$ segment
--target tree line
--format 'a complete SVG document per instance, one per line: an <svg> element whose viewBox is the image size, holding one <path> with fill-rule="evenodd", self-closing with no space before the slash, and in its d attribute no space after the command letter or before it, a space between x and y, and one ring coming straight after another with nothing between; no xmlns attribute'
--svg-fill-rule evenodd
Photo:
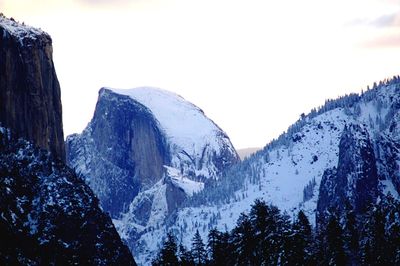
<svg viewBox="0 0 400 266"><path fill-rule="evenodd" d="M209 231L206 244L197 230L194 236L190 250L177 242L173 234L169 232L159 253L151 265L278 265L400 265L400 203L390 196L384 197L376 204L371 205L368 211L363 216L357 216L349 205L345 212L339 215L332 209L326 223L313 228L304 212L300 211L294 220L274 206L268 204L262 200L256 200L248 214L242 213L237 221L236 226L229 232L222 232L214 228Z"/></svg>

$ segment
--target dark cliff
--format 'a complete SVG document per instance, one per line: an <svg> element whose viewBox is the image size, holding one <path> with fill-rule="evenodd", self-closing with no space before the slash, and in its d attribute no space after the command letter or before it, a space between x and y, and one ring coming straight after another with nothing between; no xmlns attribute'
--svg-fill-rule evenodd
<svg viewBox="0 0 400 266"><path fill-rule="evenodd" d="M337 168L329 169L325 171L321 181L319 196L317 206L317 224L324 224L324 218L328 217L327 212L333 211L341 213L347 204L351 204L357 214L364 214L369 204L373 203L378 195L378 177L377 166L373 146L366 128L358 125L351 124L346 126L342 134L339 145L339 158Z"/></svg>
<svg viewBox="0 0 400 266"><path fill-rule="evenodd" d="M15 22L0 15L0 239L0 265L136 265L129 250L122 242L110 218L101 209L97 198L86 183L64 164L65 152L63 137L60 91L52 60L51 38L44 32Z"/></svg>
<svg viewBox="0 0 400 266"><path fill-rule="evenodd" d="M52 58L52 40L48 34L39 30L17 23L0 15L0 124L10 129L17 136L32 141L37 145L52 152L57 157L64 161L65 153L63 136L62 111L59 83L56 74Z"/></svg>

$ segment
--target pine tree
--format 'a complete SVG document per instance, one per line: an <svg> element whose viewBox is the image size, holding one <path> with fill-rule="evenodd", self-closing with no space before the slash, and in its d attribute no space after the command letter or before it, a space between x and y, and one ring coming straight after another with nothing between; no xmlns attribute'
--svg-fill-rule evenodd
<svg viewBox="0 0 400 266"><path fill-rule="evenodd" d="M216 228L214 228L210 230L208 236L208 245L207 243L208 251L208 258L209 258L211 262L215 262L220 254L220 250L219 250L221 234ZM212 263L213 265L215 264L213 263Z"/></svg>
<svg viewBox="0 0 400 266"><path fill-rule="evenodd" d="M166 239L160 252L156 259L152 262L152 265L156 265L171 266L179 265L178 260L178 258L176 254L177 252L177 245L175 239L175 238L171 232L170 231L167 235L167 239Z"/></svg>
<svg viewBox="0 0 400 266"><path fill-rule="evenodd" d="M190 251L188 251L181 243L179 246L178 253L180 264L182 266L195 266L194 261Z"/></svg>
<svg viewBox="0 0 400 266"><path fill-rule="evenodd" d="M326 253L327 259L327 265L346 265L346 258L344 248L343 235L343 231L335 216L331 216L328 222L326 230L326 235L327 255Z"/></svg>
<svg viewBox="0 0 400 266"><path fill-rule="evenodd" d="M312 254L312 229L307 217L306 216L303 211L300 211L296 220L292 227L292 233L290 239L290 250L288 258L288 265L310 265Z"/></svg>
<svg viewBox="0 0 400 266"><path fill-rule="evenodd" d="M215 228L210 231L208 237L208 245L207 243L209 258L209 265L223 266L224 265L230 265L230 260L232 256L231 246L229 242L230 236L228 232L222 233Z"/></svg>
<svg viewBox="0 0 400 266"><path fill-rule="evenodd" d="M249 238L249 244L247 244L249 263L253 265L268 264L277 264L280 260L282 264L283 257L287 257L287 248L290 248L286 241L290 232L290 226L289 217L285 215L281 215L279 209L273 205L268 206L264 201L256 200L250 211L251 232Z"/></svg>
<svg viewBox="0 0 400 266"><path fill-rule="evenodd" d="M205 245L200 235L198 230L197 229L194 237L192 241L192 247L191 252L195 265L205 265L206 261L206 254Z"/></svg>
<svg viewBox="0 0 400 266"><path fill-rule="evenodd" d="M255 242L253 236L252 226L248 215L242 213L238 219L236 227L233 229L232 234L233 255L234 263L232 264L247 265L253 265L252 261L254 258L253 254Z"/></svg>
<svg viewBox="0 0 400 266"><path fill-rule="evenodd" d="M385 234L385 226L384 215L381 210L379 206L373 210L372 219L370 223L371 227L369 228L368 237L370 241L371 245L371 255L372 259L376 262L376 265L386 265L390 259L389 260L388 255L387 242Z"/></svg>
<svg viewBox="0 0 400 266"><path fill-rule="evenodd" d="M347 255L348 258L355 264L359 264L357 261L358 254L359 248L359 233L357 227L357 222L355 213L350 203L347 201L345 204L345 215L344 213L345 219L344 230L345 248Z"/></svg>

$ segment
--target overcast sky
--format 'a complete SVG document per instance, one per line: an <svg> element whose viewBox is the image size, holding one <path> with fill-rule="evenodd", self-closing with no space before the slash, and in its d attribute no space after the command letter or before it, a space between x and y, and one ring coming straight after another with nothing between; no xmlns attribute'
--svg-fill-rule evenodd
<svg viewBox="0 0 400 266"><path fill-rule="evenodd" d="M159 87L179 94L203 109L206 114L227 132L236 148L263 146L281 133L303 113L323 104L326 98L333 98L352 92L359 92L375 81L400 74L400 2L392 0L284 0L280 1L234 0L73 0L67 1L39 0L0 0L0 12L19 21L41 28L53 37L53 56L62 91L64 135L81 132L92 117L99 89L104 86L119 88L132 88L142 86Z"/></svg>

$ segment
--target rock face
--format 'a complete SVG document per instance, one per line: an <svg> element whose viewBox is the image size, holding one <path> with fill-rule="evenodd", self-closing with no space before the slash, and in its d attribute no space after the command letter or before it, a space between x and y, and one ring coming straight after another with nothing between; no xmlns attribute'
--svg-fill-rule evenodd
<svg viewBox="0 0 400 266"><path fill-rule="evenodd" d="M110 213L121 236L127 240L132 250L137 250L136 241L141 233L153 228L160 227L173 220L173 215L185 200L204 188L204 184L210 180L216 180L224 169L238 162L239 158L227 135L198 108L177 95L160 89L150 88L140 88L129 90L117 90L104 88L100 90L95 112L92 120L82 134L76 134L66 137L67 163L79 172L98 196L104 209Z"/></svg>
<svg viewBox="0 0 400 266"><path fill-rule="evenodd" d="M157 122L149 109L127 96L118 95L107 90L103 89L99 93L99 98L92 121L82 134L69 136L66 143L67 151L67 162L80 173L85 176L88 183L99 198L104 209L114 217L118 216L121 212L126 210L139 191L148 189L163 177L164 171L164 165L169 163L169 155L165 138L157 126Z"/></svg>
<svg viewBox="0 0 400 266"><path fill-rule="evenodd" d="M378 171L383 180L390 180L393 184L394 188L396 192L400 193L400 173L399 169L400 161L400 112L396 112L391 122L387 132L382 133L379 137L377 141L377 153ZM400 108L395 108L399 110Z"/></svg>
<svg viewBox="0 0 400 266"><path fill-rule="evenodd" d="M60 93L60 87L57 78L52 58L52 41L49 35L44 32L30 27L24 26L0 16L0 124L10 129L17 136L32 141L37 145L52 152L57 157L64 160L65 154L63 137L62 112Z"/></svg>
<svg viewBox="0 0 400 266"><path fill-rule="evenodd" d="M122 242L110 218L100 209L98 200L86 183L64 164L64 150L61 111L60 90L51 57L51 39L47 34L39 30L19 24L0 15L0 189L0 265L136 265L129 250Z"/></svg>
<svg viewBox="0 0 400 266"><path fill-rule="evenodd" d="M347 203L352 205L357 215L365 212L367 206L375 201L378 195L378 175L374 150L367 129L359 125L350 124L344 128L339 145L339 158L337 168L329 169L325 171L321 181L319 196L317 206L317 224L324 224L323 219L328 216L329 208L333 208L337 211L341 212Z"/></svg>

